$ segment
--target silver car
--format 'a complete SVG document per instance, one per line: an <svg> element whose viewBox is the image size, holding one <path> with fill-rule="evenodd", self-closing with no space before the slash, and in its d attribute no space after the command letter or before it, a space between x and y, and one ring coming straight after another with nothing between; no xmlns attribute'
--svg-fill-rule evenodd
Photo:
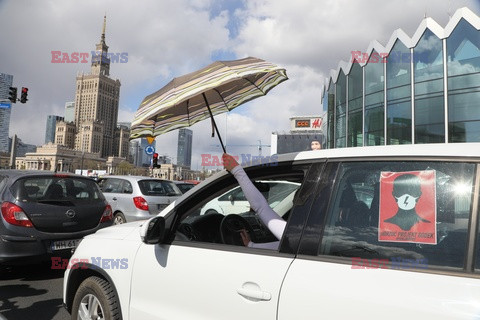
<svg viewBox="0 0 480 320"><path fill-rule="evenodd" d="M112 208L114 219L114 224L119 224L139 220L147 219L157 214L182 194L175 184L171 181L141 176L108 176L103 178L99 179L99 185L105 197Z"/></svg>

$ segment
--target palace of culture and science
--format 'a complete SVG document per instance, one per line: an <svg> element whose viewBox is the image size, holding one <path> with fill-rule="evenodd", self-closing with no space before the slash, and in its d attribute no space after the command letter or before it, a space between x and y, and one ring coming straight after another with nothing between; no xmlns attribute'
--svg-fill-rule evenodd
<svg viewBox="0 0 480 320"><path fill-rule="evenodd" d="M105 16L100 42L96 44L95 53L92 57L91 71L87 74L81 73L76 76L76 90L74 104L74 122L57 121L56 125L54 142L38 147L36 153L27 153L26 158L16 158L16 168L47 170L70 171L80 167L78 159L80 156L83 165L83 160L96 161L99 165L114 161L120 161L128 158L130 129L126 126L117 124L118 118L120 87L120 81L110 78L110 60L108 56L108 47L105 41L106 18Z"/></svg>

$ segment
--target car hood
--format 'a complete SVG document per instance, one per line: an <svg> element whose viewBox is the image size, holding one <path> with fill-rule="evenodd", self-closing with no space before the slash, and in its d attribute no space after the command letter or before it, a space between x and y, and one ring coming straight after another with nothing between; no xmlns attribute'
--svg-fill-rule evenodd
<svg viewBox="0 0 480 320"><path fill-rule="evenodd" d="M112 239L116 240L131 239L136 239L141 240L138 232L139 228L146 221L136 221L134 222L116 225L105 228L99 230L95 233L86 237L90 238ZM134 236L131 235L134 234Z"/></svg>

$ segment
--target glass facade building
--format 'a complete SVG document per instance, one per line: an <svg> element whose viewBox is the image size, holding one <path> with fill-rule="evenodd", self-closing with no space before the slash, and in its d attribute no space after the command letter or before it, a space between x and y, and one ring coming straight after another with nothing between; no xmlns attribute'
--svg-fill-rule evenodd
<svg viewBox="0 0 480 320"><path fill-rule="evenodd" d="M9 147L9 129L11 112L11 108L12 104L8 100L9 94L9 89L12 85L13 81L13 76L8 74L0 73L0 101L7 101L2 103L0 107L0 152L6 153L10 152Z"/></svg>
<svg viewBox="0 0 480 320"><path fill-rule="evenodd" d="M45 136L45 144L50 143L48 142L55 143L55 139L56 125L57 121L64 121L64 117L53 115L48 115L47 118Z"/></svg>
<svg viewBox="0 0 480 320"><path fill-rule="evenodd" d="M455 12L446 26L442 27L431 18L425 18L411 38L400 29L396 30L385 47L374 40L365 52L353 51L349 62L340 62L338 69L331 72L323 91L322 100L323 108L326 113L327 129L326 148L335 148L382 145L463 142L480 142L480 18L467 8L461 8Z"/></svg>
<svg viewBox="0 0 480 320"><path fill-rule="evenodd" d="M191 168L192 148L193 131L189 129L183 129L179 129L178 137L177 156L177 165L186 167Z"/></svg>

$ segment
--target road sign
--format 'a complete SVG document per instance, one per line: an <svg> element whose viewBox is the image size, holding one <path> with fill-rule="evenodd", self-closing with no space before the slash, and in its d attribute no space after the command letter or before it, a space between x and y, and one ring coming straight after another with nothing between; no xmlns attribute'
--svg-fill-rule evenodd
<svg viewBox="0 0 480 320"><path fill-rule="evenodd" d="M11 104L9 103L0 103L0 109L9 109L11 108Z"/></svg>
<svg viewBox="0 0 480 320"><path fill-rule="evenodd" d="M152 146L150 145L145 148L145 153L148 155L153 155L155 152L155 148Z"/></svg>

